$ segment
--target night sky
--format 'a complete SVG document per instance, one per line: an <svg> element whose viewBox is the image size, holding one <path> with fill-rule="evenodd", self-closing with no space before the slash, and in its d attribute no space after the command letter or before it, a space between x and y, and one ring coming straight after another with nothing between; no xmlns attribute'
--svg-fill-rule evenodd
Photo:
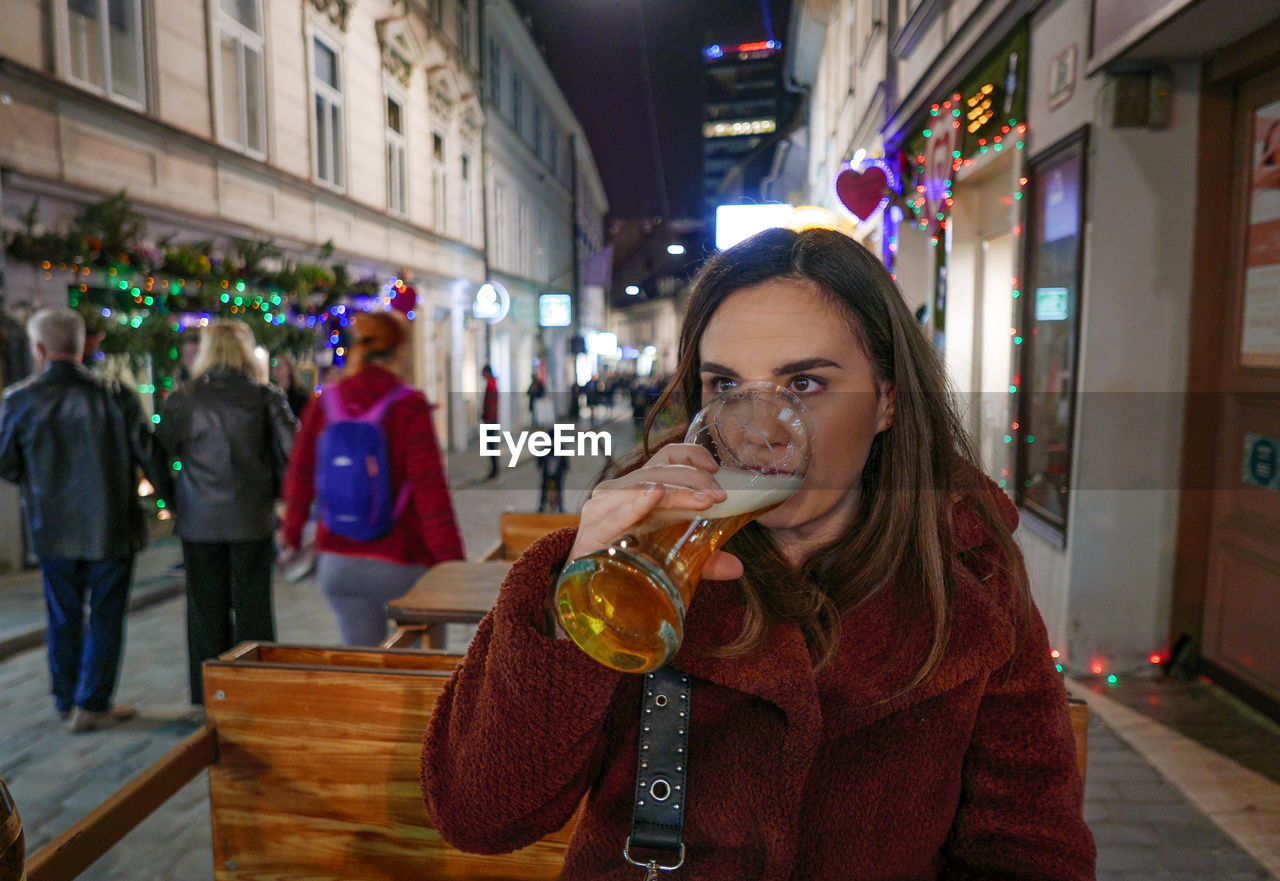
<svg viewBox="0 0 1280 881"><path fill-rule="evenodd" d="M703 92L701 49L708 38L715 42L743 42L764 39L762 0L517 0L516 5L532 15L534 38L545 47L547 62L587 134L614 216L622 218L665 217L698 217L701 213L701 108ZM666 196L663 200L644 76L640 19L642 6L648 46L654 110ZM763 0L767 3L775 38L784 40L790 0Z"/></svg>

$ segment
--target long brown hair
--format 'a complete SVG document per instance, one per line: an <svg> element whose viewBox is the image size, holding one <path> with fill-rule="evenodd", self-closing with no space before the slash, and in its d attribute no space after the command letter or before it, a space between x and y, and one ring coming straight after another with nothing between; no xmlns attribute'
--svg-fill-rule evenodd
<svg viewBox="0 0 1280 881"><path fill-rule="evenodd" d="M859 508L842 535L810 556L798 571L787 562L765 528L754 522L735 535L725 548L743 560L746 572L739 582L746 611L740 636L717 654L743 656L763 646L777 622L794 622L802 631L817 669L831 662L836 652L842 618L893 580L896 588L901 650L912 621L929 623L929 647L912 680L898 693L908 691L929 679L941 662L951 629L954 585L951 511L961 501L978 517L999 546L1003 569L1011 576L1018 605L1029 605L1029 591L1019 550L988 491L972 448L951 401L941 360L921 330L885 268L868 250L840 233L816 228L799 233L776 228L759 234L709 260L695 280L680 339L678 367L647 418L641 451L618 463L615 474L638 468L660 447L681 438L688 423L702 406L699 343L714 313L729 296L742 289L778 278L812 281L843 312L880 381L892 382L896 394L893 424L874 438L861 478ZM656 422L665 407L681 414L684 424L655 437Z"/></svg>

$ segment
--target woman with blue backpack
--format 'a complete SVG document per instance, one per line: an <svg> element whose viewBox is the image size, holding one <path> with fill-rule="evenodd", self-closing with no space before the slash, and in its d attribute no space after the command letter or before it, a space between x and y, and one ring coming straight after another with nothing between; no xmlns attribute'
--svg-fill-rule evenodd
<svg viewBox="0 0 1280 881"><path fill-rule="evenodd" d="M349 326L348 365L339 383L325 386L317 402L305 410L289 462L284 488L285 514L280 545L289 558L301 547L303 528L315 503L318 507L315 543L318 581L336 616L344 644L375 646L387 635L386 603L404 594L434 563L465 558L430 414L433 406L402 378L409 332L407 320L397 312L378 312L361 315Z"/></svg>

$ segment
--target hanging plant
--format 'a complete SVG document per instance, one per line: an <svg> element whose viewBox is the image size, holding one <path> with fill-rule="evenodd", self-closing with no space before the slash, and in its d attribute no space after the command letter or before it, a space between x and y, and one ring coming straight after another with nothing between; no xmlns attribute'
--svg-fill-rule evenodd
<svg viewBox="0 0 1280 881"><path fill-rule="evenodd" d="M122 190L102 201L87 206L76 217L74 223L75 230L99 253L100 259L123 264L130 264L129 256L132 248L140 240L145 228L145 218L128 204L126 191Z"/></svg>

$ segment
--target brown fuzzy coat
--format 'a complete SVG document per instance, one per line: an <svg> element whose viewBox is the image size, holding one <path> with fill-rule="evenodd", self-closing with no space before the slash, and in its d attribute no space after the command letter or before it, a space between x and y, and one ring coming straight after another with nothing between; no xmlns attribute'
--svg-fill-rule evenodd
<svg viewBox="0 0 1280 881"><path fill-rule="evenodd" d="M958 557L954 629L939 673L907 696L883 702L911 678L911 663L883 664L895 641L892 592L886 590L846 619L836 660L815 678L806 646L795 626L778 626L765 650L741 659L708 658L704 650L736 636L742 609L734 583L710 582L701 585L687 617L685 642L672 664L692 676L686 864L670 878L709 881L753 879L1036 879L1040 881L1087 881L1094 878L1094 844L1081 815L1082 794L1063 686L1051 659L1039 613L1016 644L1008 581L992 571L993 546L977 518L958 508L955 529ZM641 871L623 862L635 781L640 677L613 672L588 658L571 643L546 637L540 627L553 573L563 564L574 538L571 529L544 538L517 562L436 708L423 751L423 789L434 824L449 843L468 851L498 853L522 847L561 827L587 795L561 878L639 880ZM919 650L923 626L908 641Z"/></svg>

